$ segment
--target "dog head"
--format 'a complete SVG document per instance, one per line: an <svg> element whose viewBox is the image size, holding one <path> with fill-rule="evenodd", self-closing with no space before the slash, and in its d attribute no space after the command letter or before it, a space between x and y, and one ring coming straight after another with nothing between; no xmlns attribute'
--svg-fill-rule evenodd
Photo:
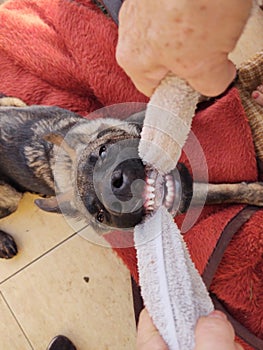
<svg viewBox="0 0 263 350"><path fill-rule="evenodd" d="M90 121L82 120L69 131L66 136L52 133L45 138L60 146L54 162L53 171L56 185L57 199L62 212L70 216L83 216L88 219L91 224L97 228L110 228L129 229L141 222L146 215L154 211L159 205L164 204L172 214L185 211L191 196L192 186L190 177L186 168L182 164L170 174L164 177L155 170L144 165L138 154L138 148L144 115L144 111L135 115L124 121L109 118ZM54 204L50 201L47 205L47 200L38 200L37 204L43 209L50 210Z"/></svg>

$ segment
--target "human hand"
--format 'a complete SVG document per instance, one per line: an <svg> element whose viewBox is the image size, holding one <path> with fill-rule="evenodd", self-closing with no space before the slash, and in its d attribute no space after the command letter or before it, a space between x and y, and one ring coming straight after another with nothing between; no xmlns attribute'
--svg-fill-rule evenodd
<svg viewBox="0 0 263 350"><path fill-rule="evenodd" d="M215 311L206 317L202 317L198 320L195 333L195 338L196 344L194 350L235 350L243 350L242 346L238 344L234 341L234 330L230 323L222 312L218 311ZM138 327L136 350L168 350L168 347L158 332L151 319L146 309L143 309L140 315Z"/></svg>
<svg viewBox="0 0 263 350"><path fill-rule="evenodd" d="M202 317L198 320L195 332L195 340L196 344L194 350L223 350L243 350L243 347L239 344L235 342L235 335L234 330L230 322L228 321L226 315L217 310L205 317Z"/></svg>
<svg viewBox="0 0 263 350"><path fill-rule="evenodd" d="M234 48L249 17L252 5L252 0L221 0L217 1L205 0L157 0L153 1L143 0L125 0L120 10L119 17L119 37L117 47L116 57L119 64L131 78L137 88L147 96L151 96L154 90L165 75L170 71L179 77L184 79L196 90L204 95L215 96L223 92L235 77L236 71L234 64L228 59L228 55Z"/></svg>

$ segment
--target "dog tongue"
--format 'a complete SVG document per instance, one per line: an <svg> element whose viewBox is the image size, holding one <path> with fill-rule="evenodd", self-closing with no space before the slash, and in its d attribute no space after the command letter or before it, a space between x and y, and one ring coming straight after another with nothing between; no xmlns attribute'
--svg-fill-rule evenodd
<svg viewBox="0 0 263 350"><path fill-rule="evenodd" d="M146 113L143 125L139 147L139 154L142 160L146 163L157 169L161 173L166 174L175 168L181 154L182 148L190 131L192 120L200 94L195 91L181 79L169 74L168 74L156 89L147 106Z"/></svg>

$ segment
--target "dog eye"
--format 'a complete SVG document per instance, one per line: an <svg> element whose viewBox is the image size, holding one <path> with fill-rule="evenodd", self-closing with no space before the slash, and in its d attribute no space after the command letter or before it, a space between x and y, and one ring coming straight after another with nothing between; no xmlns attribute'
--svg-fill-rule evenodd
<svg viewBox="0 0 263 350"><path fill-rule="evenodd" d="M100 210L97 215L97 220L101 223L103 223L105 217L104 214L103 210Z"/></svg>
<svg viewBox="0 0 263 350"><path fill-rule="evenodd" d="M95 165L98 159L99 158L95 155L97 154L92 153L89 155L89 159L88 159L90 164L91 164Z"/></svg>
<svg viewBox="0 0 263 350"><path fill-rule="evenodd" d="M102 160L105 159L106 155L106 146L104 145L103 144L100 148L99 152L99 156L100 156Z"/></svg>

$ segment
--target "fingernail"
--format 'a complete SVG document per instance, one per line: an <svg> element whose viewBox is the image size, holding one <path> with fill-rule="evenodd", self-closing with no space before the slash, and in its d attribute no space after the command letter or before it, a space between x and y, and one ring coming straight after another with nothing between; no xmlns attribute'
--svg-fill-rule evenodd
<svg viewBox="0 0 263 350"><path fill-rule="evenodd" d="M208 315L208 317L214 318L218 318L223 320L227 320L227 316L222 312L217 310L214 310L213 312Z"/></svg>
<svg viewBox="0 0 263 350"><path fill-rule="evenodd" d="M252 97L255 99L257 99L259 96L260 95L259 92L255 91L252 93Z"/></svg>

